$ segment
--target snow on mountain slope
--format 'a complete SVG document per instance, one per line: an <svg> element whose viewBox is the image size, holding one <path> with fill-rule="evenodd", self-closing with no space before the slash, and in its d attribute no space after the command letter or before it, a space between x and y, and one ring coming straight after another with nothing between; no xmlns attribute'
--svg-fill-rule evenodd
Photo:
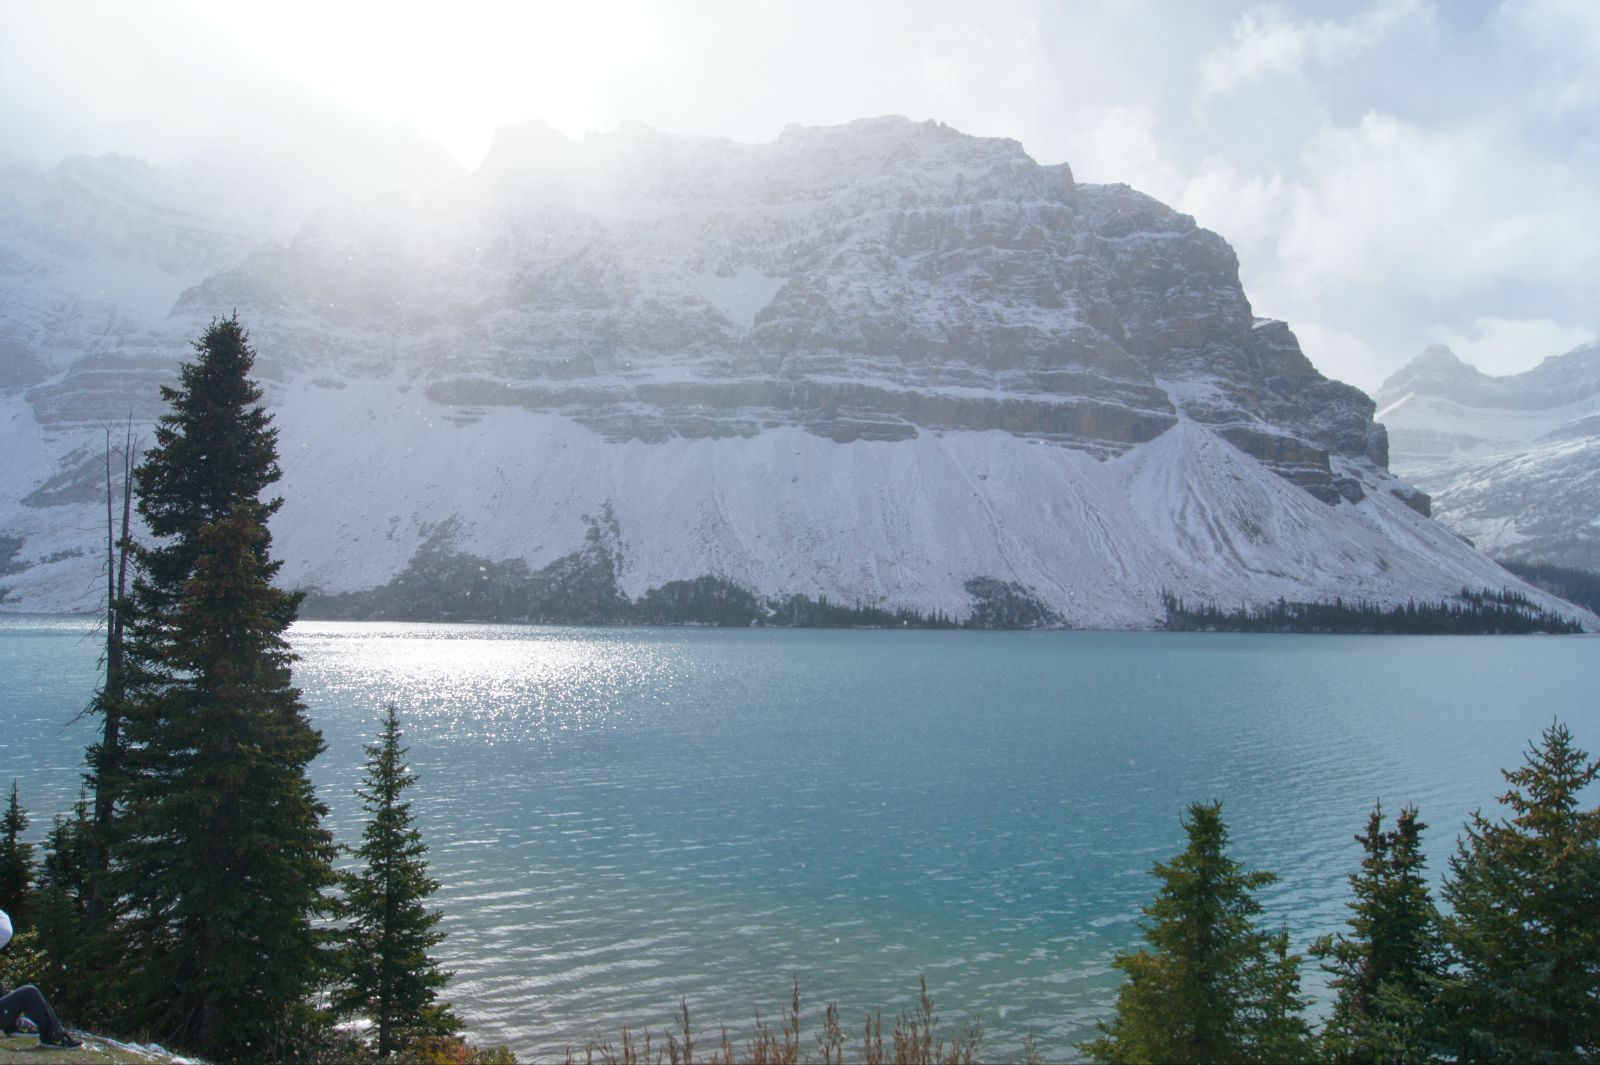
<svg viewBox="0 0 1600 1065"><path fill-rule="evenodd" d="M101 425L157 412L156 392L212 316L236 309L252 335L280 435L286 504L273 523L285 581L335 594L384 586L427 551L542 568L581 551L601 515L613 522L619 590L634 598L669 581L715 576L761 594L967 615L978 577L1019 585L1074 625L1139 627L1160 621L1162 591L1225 604L1341 596L1395 602L1517 582L1404 501L1425 505L1386 469L1388 444L1368 396L1318 374L1285 324L1254 318L1225 241L1128 187L1078 185L1065 166L1040 167L1015 144L890 117L826 129L791 128L769 146L677 137L634 126L578 143L537 125L505 130L478 172L418 195L338 202L310 214L287 244L264 243L186 290L163 321L0 392L0 444L17 457L0 475L0 580L16 609L88 609L97 598Z"/></svg>
<svg viewBox="0 0 1600 1065"><path fill-rule="evenodd" d="M1380 418L1389 428L1395 470L1432 495L1435 515L1493 556L1600 571L1600 342L1552 358L1517 376L1490 377L1459 361L1447 348L1433 347L1393 376L1379 391Z"/></svg>
<svg viewBox="0 0 1600 1065"><path fill-rule="evenodd" d="M1513 584L1504 571L1373 483L1363 502L1330 507L1270 471L1206 427L1182 418L1162 435L1109 461L995 430L840 444L789 426L745 438L612 441L559 415L497 409L464 426L396 381L363 381L333 389L305 378L277 396L286 504L275 523L286 583L335 592L371 588L398 573L447 518L457 518L448 546L461 553L547 565L583 542L586 519L610 507L620 530L623 592L634 598L669 581L711 574L771 595L799 593L841 602L966 613L972 603L963 581L982 574L1020 582L1080 627L1136 627L1160 624L1164 589L1219 604L1342 597L1391 602L1449 597L1462 588ZM92 583L79 559L63 558L6 579L30 607L58 609L79 604ZM53 542L92 559L100 546L97 505L81 503Z"/></svg>

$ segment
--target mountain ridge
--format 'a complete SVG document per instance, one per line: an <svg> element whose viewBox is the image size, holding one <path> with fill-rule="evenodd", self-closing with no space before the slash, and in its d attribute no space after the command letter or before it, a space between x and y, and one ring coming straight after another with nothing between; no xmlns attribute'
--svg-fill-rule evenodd
<svg viewBox="0 0 1600 1065"><path fill-rule="evenodd" d="M1254 316L1226 241L1127 186L1081 185L1066 166L1039 166L1017 144L891 116L837 127L792 127L767 146L677 136L636 126L577 142L543 127L506 130L479 170L414 194L337 201L312 212L286 242L261 242L182 292L165 319L126 331L34 383L0 389L0 438L22 461L0 487L0 534L22 539L21 571L4 578L18 604L55 607L86 602L100 426L127 407L141 423L159 412L157 392L210 316L236 310L255 338L259 373L280 426L287 503L274 524L288 580L336 595L380 587L405 571L441 523L453 521L459 553L541 569L582 547L585 516L610 508L622 529L617 580L634 599L670 582L715 577L769 598L796 595L963 617L973 607L971 580L1017 584L1069 624L1102 628L1160 624L1162 591L1229 601L1342 596L1396 602L1514 581L1425 517L1426 499L1387 470L1389 442L1369 396L1317 373L1287 325Z"/></svg>
<svg viewBox="0 0 1600 1065"><path fill-rule="evenodd" d="M1375 395L1391 434L1396 470L1432 495L1440 519L1498 558L1600 571L1600 344L1600 340L1546 358L1528 371L1498 376L1485 374L1436 345L1390 377Z"/></svg>

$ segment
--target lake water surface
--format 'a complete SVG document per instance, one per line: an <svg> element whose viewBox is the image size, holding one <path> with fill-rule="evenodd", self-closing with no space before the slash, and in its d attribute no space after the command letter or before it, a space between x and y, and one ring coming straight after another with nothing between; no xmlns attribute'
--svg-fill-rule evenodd
<svg viewBox="0 0 1600 1065"><path fill-rule="evenodd" d="M1503 791L1498 769L1518 763L1529 740L1559 715L1591 752L1600 748L1600 638L1309 637L1136 633L1006 633L563 628L303 622L292 631L306 704L329 744L313 771L341 839L358 838L360 807L352 792L384 702L397 703L420 784L411 792L441 891L452 998L477 1039L510 1043L525 1060L543 1060L628 1024L661 1028L685 999L698 1025L745 1027L754 1008L775 1014L799 977L808 1045L823 1003L838 1001L851 1031L868 1007L890 1015L912 1003L921 973L947 1021L982 1014L990 1059L1014 1054L1031 1031L1048 1058L1063 1058L1107 1010L1117 984L1110 956L1137 943L1138 908L1154 891L1149 866L1182 848L1179 814L1188 801L1222 798L1239 858L1283 877L1262 895L1270 921L1287 923L1296 948L1342 924L1358 832L1373 802L1421 807L1436 878L1468 813ZM96 685L97 633L83 620L0 614L0 782L15 776L37 840L76 794L90 724L72 721Z"/></svg>

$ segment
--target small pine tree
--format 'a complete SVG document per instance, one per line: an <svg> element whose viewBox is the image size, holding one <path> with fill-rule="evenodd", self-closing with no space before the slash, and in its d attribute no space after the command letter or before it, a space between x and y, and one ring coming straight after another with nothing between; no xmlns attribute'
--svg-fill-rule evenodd
<svg viewBox="0 0 1600 1065"><path fill-rule="evenodd" d="M381 1059L411 1046L419 1039L454 1034L462 1024L437 996L454 973L441 970L428 953L446 937L437 927L442 913L426 909L426 900L440 885L427 874L426 846L402 791L416 783L404 761L406 754L394 705L387 708L378 743L366 746L366 779L357 790L368 816L359 850L360 869L346 878L345 980L332 1000L335 1012L369 1017L375 1036L373 1049Z"/></svg>
<svg viewBox="0 0 1600 1065"><path fill-rule="evenodd" d="M1269 953L1264 962L1252 966L1253 987L1242 1003L1246 1008L1246 1029L1254 1034L1246 1048L1248 1060L1292 1065L1313 1060L1311 1033L1304 1016L1308 1000L1301 992L1300 968L1303 957L1289 952L1289 936L1286 928L1272 935L1268 940Z"/></svg>
<svg viewBox="0 0 1600 1065"><path fill-rule="evenodd" d="M29 918L34 894L35 863L32 844L21 839L21 834L30 825L26 810L19 805L18 783L14 779L8 804L4 817L0 822L0 906L11 918L14 927L18 932Z"/></svg>
<svg viewBox="0 0 1600 1065"><path fill-rule="evenodd" d="M1511 788L1499 800L1513 815L1496 823L1475 812L1451 862L1443 894L1454 910L1444 926L1457 968L1441 992L1449 1048L1462 1060L1552 1061L1600 1058L1600 809L1581 810L1578 793L1600 775L1600 767L1573 744L1569 730L1558 722L1544 731L1539 747L1530 747L1523 768L1502 772Z"/></svg>
<svg viewBox="0 0 1600 1065"><path fill-rule="evenodd" d="M46 961L40 948L39 933L33 928L17 934L0 954L0 985L9 989L28 984L41 985L41 973L45 971Z"/></svg>
<svg viewBox="0 0 1600 1065"><path fill-rule="evenodd" d="M108 995L111 985L97 969L89 920L91 875L97 867L99 853L87 794L80 794L70 817L57 815L45 845L37 895L36 922L45 962L36 981L50 1000L71 1003L75 1016L86 1021L101 1021L109 1017L112 1006Z"/></svg>
<svg viewBox="0 0 1600 1065"><path fill-rule="evenodd" d="M1162 882L1154 901L1145 907L1144 937L1149 948L1118 956L1114 964L1129 977L1119 993L1112 1021L1099 1025L1102 1035L1079 1048L1096 1061L1294 1061L1305 1057L1308 1033L1302 1014L1298 969L1301 958L1287 951L1287 933L1267 934L1254 925L1261 909L1254 892L1276 881L1275 873L1247 870L1224 854L1228 837L1219 802L1191 804L1183 824L1189 840L1185 851L1169 863L1157 863L1153 874Z"/></svg>
<svg viewBox="0 0 1600 1065"><path fill-rule="evenodd" d="M1430 1008L1445 968L1438 913L1429 893L1420 841L1424 828L1415 808L1403 809L1394 830L1384 831L1381 803L1372 811L1365 832L1355 837L1364 850L1360 871L1349 876L1352 892L1350 934L1322 938L1311 948L1329 974L1337 997L1322 1036L1324 1057L1337 1062L1423 1061L1431 1058Z"/></svg>

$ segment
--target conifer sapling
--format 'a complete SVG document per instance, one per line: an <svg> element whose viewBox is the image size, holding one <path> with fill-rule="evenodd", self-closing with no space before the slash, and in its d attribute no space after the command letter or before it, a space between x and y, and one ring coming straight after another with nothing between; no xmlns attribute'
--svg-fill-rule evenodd
<svg viewBox="0 0 1600 1065"><path fill-rule="evenodd" d="M407 766L395 706L387 706L378 742L366 746L366 776L358 791L368 818L357 853L359 868L346 877L344 912L348 922L344 935L346 957L344 982L335 995L334 1006L337 1013L366 1015L375 1032L374 1049L380 1058L405 1049L421 1037L453 1035L462 1025L438 995L453 974L441 969L429 953L446 937L437 927L442 913L426 909L426 901L440 885L427 874L426 847L403 791L416 783Z"/></svg>
<svg viewBox="0 0 1600 1065"><path fill-rule="evenodd" d="M1348 934L1322 938L1311 948L1330 975L1336 999L1322 1037L1326 1056L1336 1061L1422 1061L1431 1058L1431 1005L1445 970L1438 914L1428 888L1421 845L1422 823L1415 808L1403 809L1393 830L1384 830L1381 803L1371 812L1366 830L1355 838L1363 848L1361 870L1349 877L1354 896Z"/></svg>
<svg viewBox="0 0 1600 1065"><path fill-rule="evenodd" d="M1288 952L1287 933L1268 934L1255 925L1261 910L1254 893L1277 880L1271 872L1249 871L1226 854L1228 835L1219 802L1191 804L1182 823L1189 840L1186 850L1168 863L1157 863L1153 873L1161 883L1155 899L1143 908L1145 948L1118 955L1113 964L1127 975L1110 1022L1100 1024L1101 1036L1079 1048L1096 1061L1295 1061L1305 1056L1307 1034L1298 977L1299 956Z"/></svg>
<svg viewBox="0 0 1600 1065"><path fill-rule="evenodd" d="M30 825L26 811L19 803L18 783L14 780L5 814L0 823L0 909L7 913L18 930L28 920L33 901L35 866L32 844L21 839L21 834Z"/></svg>

